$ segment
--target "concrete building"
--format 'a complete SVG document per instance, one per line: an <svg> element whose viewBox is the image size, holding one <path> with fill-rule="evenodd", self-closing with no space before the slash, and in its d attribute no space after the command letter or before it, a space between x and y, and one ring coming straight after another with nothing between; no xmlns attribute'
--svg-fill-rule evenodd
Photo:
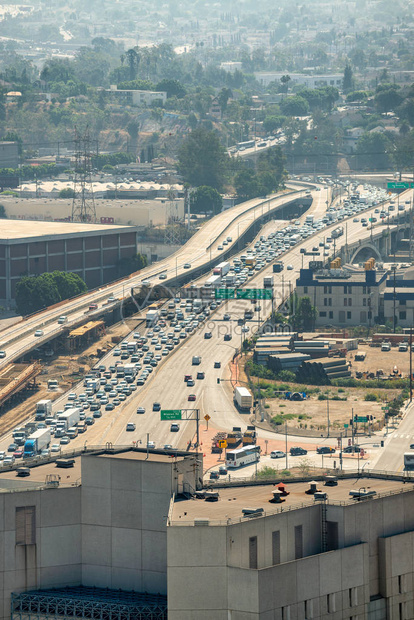
<svg viewBox="0 0 414 620"><path fill-rule="evenodd" d="M298 297L309 296L313 305L317 308L316 327L330 324L340 326L373 325L383 313L380 302L381 294L385 287L387 274L387 270L371 270L367 271L350 265L346 265L341 269L323 269L316 272L310 269L301 269L299 277L296 281L296 290Z"/></svg>
<svg viewBox="0 0 414 620"><path fill-rule="evenodd" d="M341 89L343 82L343 74L339 74L319 75L291 73L289 75L290 79L289 84L289 88L295 85L297 85L313 89L322 87L331 86ZM272 81L280 82L281 77L287 73L285 72L255 72L255 78L264 86L268 86Z"/></svg>
<svg viewBox="0 0 414 620"><path fill-rule="evenodd" d="M387 280L385 288L382 294L383 300L384 316L385 320L393 322L393 317L396 316L396 324L402 327L412 327L414 323L414 268L410 268L405 270L395 270L395 279L393 270Z"/></svg>
<svg viewBox="0 0 414 620"><path fill-rule="evenodd" d="M89 288L93 288L116 279L117 275L116 264L120 258L133 256L137 250L137 231L136 227L85 224L12 220L3 220L0 238L0 298L8 307L14 299L16 282L24 275L38 275L56 270L76 272L85 281Z"/></svg>
<svg viewBox="0 0 414 620"><path fill-rule="evenodd" d="M228 61L224 62L221 62L220 67L220 69L233 74L237 71L241 71L242 69L242 62L240 61Z"/></svg>
<svg viewBox="0 0 414 620"><path fill-rule="evenodd" d="M174 620L411 620L414 616L414 478L393 475L377 478L373 472L357 475L343 472L335 486L324 486L324 479L311 483L326 494L324 501L316 501L309 482L289 480L281 498L279 480L257 485L218 483L213 496L201 491L202 454L110 448L76 458L74 469L60 470L52 463L32 469L30 479L19 480L13 472L0 473L0 582L1 618L9 618L12 599L12 620L34 620L38 618L136 618L167 619ZM144 596L157 597L158 615L144 615ZM134 616L125 614L132 600L137 608ZM285 503L273 503L276 496ZM59 481L55 473L65 473Z"/></svg>
<svg viewBox="0 0 414 620"><path fill-rule="evenodd" d="M167 93L165 92L138 90L118 90L117 85L111 85L110 89L106 91L121 104L140 107L144 106L148 106L157 101L165 102L167 98Z"/></svg>
<svg viewBox="0 0 414 620"><path fill-rule="evenodd" d="M11 141L0 141L0 168L18 168L19 162L18 143Z"/></svg>

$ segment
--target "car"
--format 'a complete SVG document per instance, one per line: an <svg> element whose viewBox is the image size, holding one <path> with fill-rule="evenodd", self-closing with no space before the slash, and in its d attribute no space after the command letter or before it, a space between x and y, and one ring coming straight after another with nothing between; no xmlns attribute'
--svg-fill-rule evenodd
<svg viewBox="0 0 414 620"><path fill-rule="evenodd" d="M230 334L225 334L224 337L224 341L230 341L232 339L232 335Z"/></svg>
<svg viewBox="0 0 414 620"><path fill-rule="evenodd" d="M167 275L166 273L162 273L161 275L160 273L159 279L162 280L163 280L167 279Z"/></svg>
<svg viewBox="0 0 414 620"><path fill-rule="evenodd" d="M356 445L350 446L348 446L343 449L343 453L360 453L361 449L360 446Z"/></svg>
<svg viewBox="0 0 414 620"><path fill-rule="evenodd" d="M85 418L85 424L89 426L94 424L95 422L94 418L91 416L89 416Z"/></svg>
<svg viewBox="0 0 414 620"><path fill-rule="evenodd" d="M285 457L286 456L285 452L284 452L280 450L274 450L270 453L270 457L274 459L281 458Z"/></svg>
<svg viewBox="0 0 414 620"><path fill-rule="evenodd" d="M205 332L204 335L204 339L211 339L212 337L212 332Z"/></svg>
<svg viewBox="0 0 414 620"><path fill-rule="evenodd" d="M155 449L156 446L154 441L148 441L147 444L147 448L150 449Z"/></svg>
<svg viewBox="0 0 414 620"><path fill-rule="evenodd" d="M15 457L13 455L10 455L6 456L3 462L4 465L13 465L15 461Z"/></svg>
<svg viewBox="0 0 414 620"><path fill-rule="evenodd" d="M60 443L62 445L66 445L70 443L70 438L66 436L65 436L61 438ZM100 412L99 411L99 416L101 416ZM96 413L98 413L97 411Z"/></svg>
<svg viewBox="0 0 414 620"><path fill-rule="evenodd" d="M290 455L293 456L301 455L305 455L307 454L307 450L301 447L293 447L291 448L290 449Z"/></svg>
<svg viewBox="0 0 414 620"><path fill-rule="evenodd" d="M214 368L221 368L221 362L219 361L215 361L214 364Z"/></svg>
<svg viewBox="0 0 414 620"><path fill-rule="evenodd" d="M287 266L287 270L292 270L294 269L293 265L289 264Z"/></svg>
<svg viewBox="0 0 414 620"><path fill-rule="evenodd" d="M180 428L179 424L177 423L172 423L170 426L170 431L173 432L178 432Z"/></svg>
<svg viewBox="0 0 414 620"><path fill-rule="evenodd" d="M163 448L166 450L170 450L174 448L173 447L171 444L164 444Z"/></svg>
<svg viewBox="0 0 414 620"><path fill-rule="evenodd" d="M152 410L155 411L160 411L161 409L161 404L158 402L154 402L153 405Z"/></svg>
<svg viewBox="0 0 414 620"><path fill-rule="evenodd" d="M126 427L126 431L131 432L129 431L134 431L136 430L136 426L135 423L127 423Z"/></svg>
<svg viewBox="0 0 414 620"><path fill-rule="evenodd" d="M13 453L18 449L18 445L16 443L11 443L8 447L6 452Z"/></svg>
<svg viewBox="0 0 414 620"><path fill-rule="evenodd" d="M24 453L23 448L18 448L18 449L14 451L13 456L16 458L22 458Z"/></svg>
<svg viewBox="0 0 414 620"><path fill-rule="evenodd" d="M221 465L219 468L219 475L227 475L228 471L227 472L227 467L225 465Z"/></svg>
<svg viewBox="0 0 414 620"><path fill-rule="evenodd" d="M6 352L4 350L0 350L0 359L4 359L6 356Z"/></svg>
<svg viewBox="0 0 414 620"><path fill-rule="evenodd" d="M218 251L222 251L223 250L223 246L221 245L220 244L217 248Z"/></svg>
<svg viewBox="0 0 414 620"><path fill-rule="evenodd" d="M205 374L202 370L201 372L198 372L196 378L199 379L203 379L205 378Z"/></svg>
<svg viewBox="0 0 414 620"><path fill-rule="evenodd" d="M211 471L210 474L210 480L215 480L219 479L219 472L217 471Z"/></svg>
<svg viewBox="0 0 414 620"><path fill-rule="evenodd" d="M44 334L43 330L36 330L34 334L35 337L40 337L44 335Z"/></svg>
<svg viewBox="0 0 414 620"><path fill-rule="evenodd" d="M185 263L183 266L184 269L189 269L191 268L191 264L189 263Z"/></svg>
<svg viewBox="0 0 414 620"><path fill-rule="evenodd" d="M244 326L241 328L241 332L243 333L247 333L249 330L250 329L249 326Z"/></svg>
<svg viewBox="0 0 414 620"><path fill-rule="evenodd" d="M318 455L319 454L331 454L335 453L335 449L329 446L320 446L322 447L318 447L316 451Z"/></svg>
<svg viewBox="0 0 414 620"><path fill-rule="evenodd" d="M113 411L115 408L114 404L108 402L105 406L105 411Z"/></svg>
<svg viewBox="0 0 414 620"><path fill-rule="evenodd" d="M42 448L40 455L44 457L50 456L50 450L48 448L44 448L43 450ZM16 456L16 453L15 454Z"/></svg>
<svg viewBox="0 0 414 620"><path fill-rule="evenodd" d="M189 394L188 397L188 401L196 401L196 395L194 394Z"/></svg>

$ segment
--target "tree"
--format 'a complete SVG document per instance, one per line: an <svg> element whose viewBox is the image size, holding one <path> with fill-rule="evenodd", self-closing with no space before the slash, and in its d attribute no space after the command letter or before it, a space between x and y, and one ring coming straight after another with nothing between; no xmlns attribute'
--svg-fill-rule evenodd
<svg viewBox="0 0 414 620"><path fill-rule="evenodd" d="M306 99L298 95L286 98L280 103L280 108L283 115L290 116L305 116L309 114L309 105Z"/></svg>
<svg viewBox="0 0 414 620"><path fill-rule="evenodd" d="M234 178L234 186L238 197L245 200L259 196L259 183L257 178L253 171L247 169L237 173Z"/></svg>
<svg viewBox="0 0 414 620"><path fill-rule="evenodd" d="M394 111L402 103L403 99L401 95L398 91L398 86L391 85L387 84L378 87L374 99L375 104L379 112L385 113L390 111Z"/></svg>
<svg viewBox="0 0 414 620"><path fill-rule="evenodd" d="M61 198L74 198L75 194L73 188L65 188L61 190L60 191L58 197Z"/></svg>
<svg viewBox="0 0 414 620"><path fill-rule="evenodd" d="M156 85L155 90L158 92L167 92L167 99L174 96L180 99L186 96L186 90L182 84L178 80L174 79L163 79Z"/></svg>
<svg viewBox="0 0 414 620"><path fill-rule="evenodd" d="M348 63L345 67L344 71L343 86L343 90L345 94L353 89L353 74L352 67Z"/></svg>
<svg viewBox="0 0 414 620"><path fill-rule="evenodd" d="M219 192L214 188L207 186L199 186L191 195L190 202L191 208L191 212L196 213L202 213L213 212L214 215L221 212L223 204L222 203L222 198Z"/></svg>
<svg viewBox="0 0 414 620"><path fill-rule="evenodd" d="M7 215L5 207L3 204L0 204L0 219L7 219Z"/></svg>
<svg viewBox="0 0 414 620"><path fill-rule="evenodd" d="M392 150L392 144L388 137L382 133L373 131L364 133L357 142L356 153L358 157L358 165L363 167L366 169L378 169L383 170L388 168L390 164L390 153Z"/></svg>
<svg viewBox="0 0 414 620"><path fill-rule="evenodd" d="M198 127L187 136L180 147L178 155L178 171L182 175L184 180L194 186L206 185L220 191L224 184L229 161L229 157L220 142L217 134L202 127Z"/></svg>
<svg viewBox="0 0 414 620"><path fill-rule="evenodd" d="M311 331L314 329L314 325L317 313L316 307L312 306L310 298L307 295L299 299L295 296L295 307L291 309L295 311L291 318L292 325L295 330Z"/></svg>
<svg viewBox="0 0 414 620"><path fill-rule="evenodd" d="M16 284L16 291L15 296L17 309L20 314L27 315L64 300L78 295L87 291L87 287L85 283L77 274L56 271L52 273L45 273L38 276L23 276Z"/></svg>
<svg viewBox="0 0 414 620"><path fill-rule="evenodd" d="M140 56L134 48L132 48L126 51L126 58L129 69L129 80L135 80L140 60Z"/></svg>
<svg viewBox="0 0 414 620"><path fill-rule="evenodd" d="M270 134L276 130L282 128L286 120L286 117L281 115L270 115L266 116L263 122L263 126L266 132Z"/></svg>
<svg viewBox="0 0 414 620"><path fill-rule="evenodd" d="M140 253L138 253L130 257L124 257L118 260L116 267L118 277L126 276L141 270L147 266L148 262L147 257Z"/></svg>
<svg viewBox="0 0 414 620"><path fill-rule="evenodd" d="M291 80L290 76L286 74L287 75L283 75L280 79L281 84L282 82L283 88L283 90L286 94L288 91L288 85Z"/></svg>

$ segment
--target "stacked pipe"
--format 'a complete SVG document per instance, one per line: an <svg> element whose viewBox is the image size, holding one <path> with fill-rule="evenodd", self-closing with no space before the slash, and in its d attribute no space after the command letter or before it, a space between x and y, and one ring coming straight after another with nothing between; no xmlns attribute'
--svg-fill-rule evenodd
<svg viewBox="0 0 414 620"><path fill-rule="evenodd" d="M333 379L351 376L351 373L348 362L344 359L321 358L323 359L304 361L297 372L297 377L298 381L306 383L327 384Z"/></svg>

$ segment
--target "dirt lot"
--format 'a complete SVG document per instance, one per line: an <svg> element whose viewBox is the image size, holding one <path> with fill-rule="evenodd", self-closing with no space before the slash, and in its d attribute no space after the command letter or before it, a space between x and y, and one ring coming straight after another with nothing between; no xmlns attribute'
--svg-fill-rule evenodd
<svg viewBox="0 0 414 620"><path fill-rule="evenodd" d="M378 369L382 369L385 376L392 374L395 365L398 369L398 373L402 373L403 378L409 376L409 352L399 352L397 347L392 347L390 352L383 352L380 347L371 347L368 345L359 345L358 353L362 351L366 353L366 358L364 362L354 361L355 351L352 351L347 354L347 359L352 365L351 369L354 376L355 371L372 372L375 374Z"/></svg>

